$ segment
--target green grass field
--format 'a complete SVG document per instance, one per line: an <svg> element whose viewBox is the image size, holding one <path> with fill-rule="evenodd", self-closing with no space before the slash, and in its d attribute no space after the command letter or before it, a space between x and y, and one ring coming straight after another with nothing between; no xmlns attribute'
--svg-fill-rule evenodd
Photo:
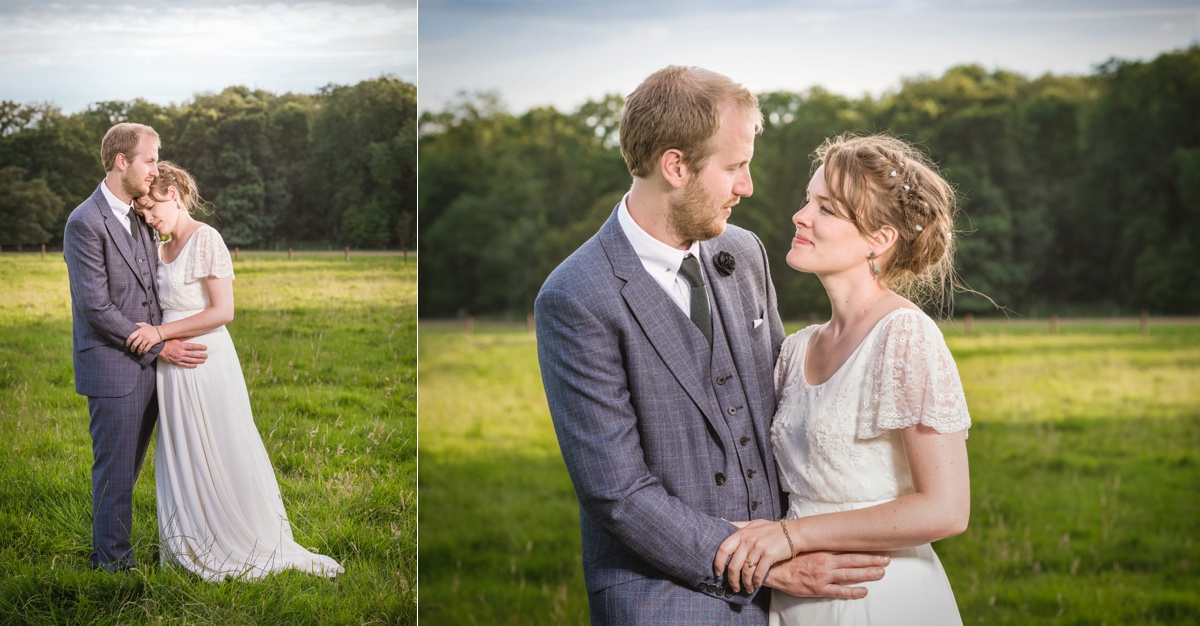
<svg viewBox="0 0 1200 626"><path fill-rule="evenodd" d="M0 435L5 443L0 459L0 624L412 624L416 622L416 263L397 256L299 254L290 262L285 255L242 253L235 265L236 320L229 326L246 376L257 425L271 457L297 541L341 562L346 572L333 581L288 571L257 582L208 583L177 568L160 566L155 509L153 443L134 496L133 544L140 567L132 577L91 571L90 481L91 453L86 399L75 394L71 358L71 319L66 268L60 254L3 254L0 258Z"/></svg>
<svg viewBox="0 0 1200 626"><path fill-rule="evenodd" d="M1137 320L1064 321L1053 336L1046 321L977 321L969 338L958 324L943 328L961 371L974 422L968 443L971 459L973 516L966 534L937 543L966 624L1200 624L1200 400L1200 320L1152 321L1148 336L1140 334ZM587 624L587 606L581 571L577 503L557 446L540 382L534 337L521 327L478 327L468 336L459 326L421 322L420 340L421 624Z"/></svg>

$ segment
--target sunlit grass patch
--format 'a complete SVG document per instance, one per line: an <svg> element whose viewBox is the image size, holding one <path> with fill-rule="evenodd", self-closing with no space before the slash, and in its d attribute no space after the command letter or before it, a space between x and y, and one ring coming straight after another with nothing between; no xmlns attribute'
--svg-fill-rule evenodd
<svg viewBox="0 0 1200 626"><path fill-rule="evenodd" d="M1200 623L1197 533L1200 528L1200 370L1200 320L1153 321L1144 336L1136 320L1064 321L1053 336L1046 321L977 321L967 337L961 321L943 327L962 376L974 422L968 443L972 474L972 521L967 533L936 544L966 623L1007 624ZM423 324L420 336L421 416L421 620L428 624L587 624L587 607L580 558L577 502L558 450L540 382L534 337L519 325L465 334L463 324ZM790 322L789 332L806 325Z"/></svg>
<svg viewBox="0 0 1200 626"><path fill-rule="evenodd" d="M153 450L148 454L135 493L133 540L140 571L129 577L92 572L86 566L91 547L90 465L92 461L86 399L74 393L69 290L62 256L0 255L0 431L8 450L0 458L0 624L129 623L311 624L416 623L416 264L395 256L296 255L291 262L281 255L241 253L235 265L236 319L229 326L250 391L255 421L273 464L296 538L301 544L340 560L347 572L331 581L288 571L253 583L210 584L174 567L160 567L155 511Z"/></svg>

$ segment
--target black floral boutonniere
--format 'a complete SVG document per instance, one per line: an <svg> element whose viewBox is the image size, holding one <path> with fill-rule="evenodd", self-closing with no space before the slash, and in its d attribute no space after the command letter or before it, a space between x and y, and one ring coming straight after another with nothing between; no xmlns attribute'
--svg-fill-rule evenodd
<svg viewBox="0 0 1200 626"><path fill-rule="evenodd" d="M735 269L736 265L734 256L724 251L720 251L714 255L712 259L714 267L721 276L730 276Z"/></svg>

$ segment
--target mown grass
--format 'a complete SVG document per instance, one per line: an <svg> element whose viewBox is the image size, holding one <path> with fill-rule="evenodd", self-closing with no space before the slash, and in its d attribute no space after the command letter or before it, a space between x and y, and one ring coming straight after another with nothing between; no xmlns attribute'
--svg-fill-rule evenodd
<svg viewBox="0 0 1200 626"><path fill-rule="evenodd" d="M1118 321L1064 321L1054 336L1046 322L977 322L968 338L961 323L946 325L945 334L959 365L974 421L970 437L973 514L967 533L936 545L950 578L966 624L1200 624L1200 547L1196 543L1200 520L1200 320L1153 323L1147 336L1140 335L1137 320ZM587 624L587 607L581 572L577 503L558 450L540 382L533 335L514 327L463 333L461 327L422 323L420 337L421 620L423 624Z"/></svg>
<svg viewBox="0 0 1200 626"><path fill-rule="evenodd" d="M297 541L341 562L347 571L332 581L287 571L257 582L208 583L176 568L160 566L154 496L153 444L134 495L133 544L140 567L132 577L91 572L90 479L91 454L86 399L75 394L71 358L71 319L66 269L60 255L0 255L0 430L5 450L0 456L0 624L410 624L416 622L416 264L395 256L296 255L292 262L280 255L242 253L235 265L236 320L229 326L247 379L256 422L274 466Z"/></svg>

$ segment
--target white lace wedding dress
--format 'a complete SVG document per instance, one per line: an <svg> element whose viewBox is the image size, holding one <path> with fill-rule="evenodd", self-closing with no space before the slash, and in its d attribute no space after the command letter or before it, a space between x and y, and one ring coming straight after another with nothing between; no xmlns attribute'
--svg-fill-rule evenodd
<svg viewBox="0 0 1200 626"><path fill-rule="evenodd" d="M899 430L920 423L944 433L967 430L970 419L956 367L936 323L922 312L901 308L883 317L836 373L822 385L810 385L804 375L805 352L816 325L801 330L784 340L775 375L779 407L770 432L785 491L789 491L788 519L873 506L913 492L912 478ZM869 594L863 599L798 598L775 590L771 598L771 626L962 624L948 579L930 544L926 545L888 552L892 559L882 580L864 584Z"/></svg>
<svg viewBox="0 0 1200 626"><path fill-rule="evenodd" d="M159 421L155 451L157 505L162 563L174 562L212 582L229 577L255 579L279 570L294 569L331 577L343 571L335 560L308 551L294 541L271 463L255 424L240 363L225 326L190 340L207 346L207 361L193 370L158 361L157 370ZM160 299L166 323L193 315L210 306L205 277L233 277L232 261L220 235L208 225L199 227L172 263L160 263L158 274Z"/></svg>

